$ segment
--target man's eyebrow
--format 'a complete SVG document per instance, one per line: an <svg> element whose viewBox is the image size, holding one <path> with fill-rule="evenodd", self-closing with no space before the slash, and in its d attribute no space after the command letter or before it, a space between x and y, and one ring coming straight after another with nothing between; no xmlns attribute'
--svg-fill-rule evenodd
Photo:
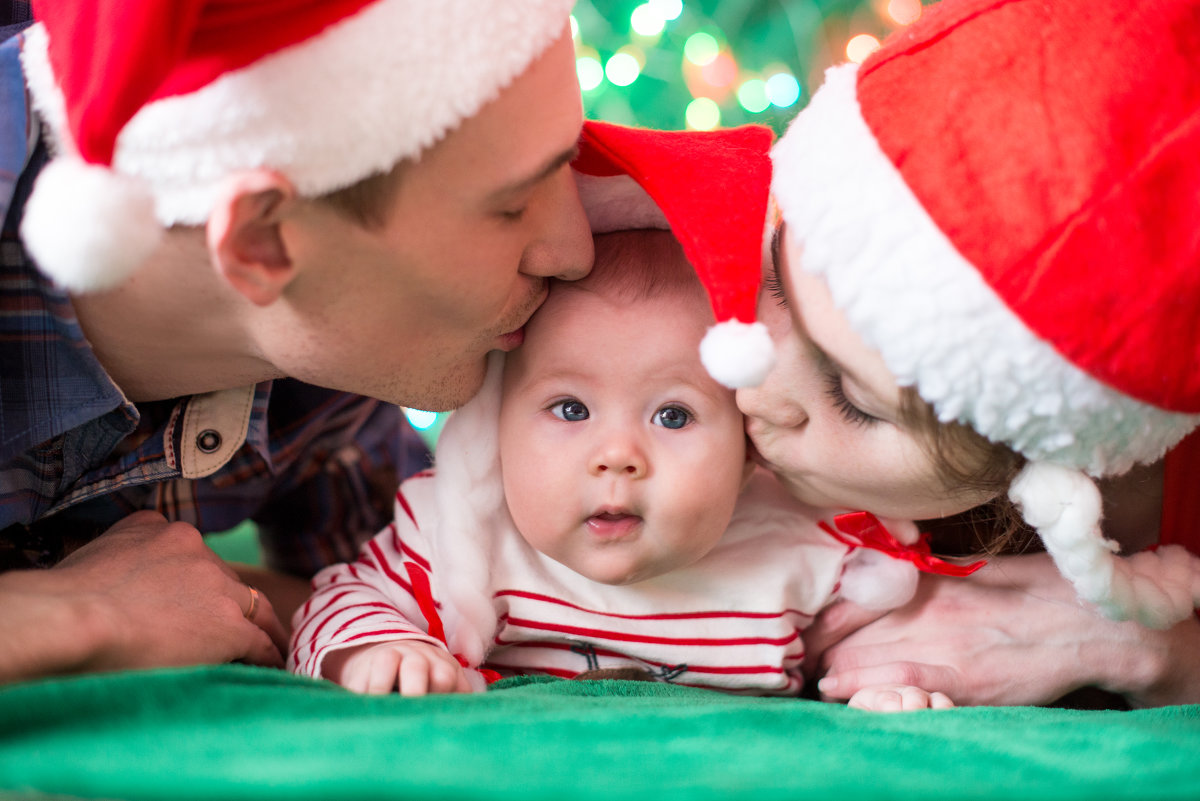
<svg viewBox="0 0 1200 801"><path fill-rule="evenodd" d="M550 159L535 173L527 177L506 185L490 193L488 197L489 201L498 201L510 195L517 194L539 183L557 171L564 165L569 163L577 157L580 148L576 144Z"/></svg>

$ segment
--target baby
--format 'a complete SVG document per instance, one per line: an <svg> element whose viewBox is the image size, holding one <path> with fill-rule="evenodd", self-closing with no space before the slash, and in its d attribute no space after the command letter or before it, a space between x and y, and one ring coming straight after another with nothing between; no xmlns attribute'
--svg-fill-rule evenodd
<svg viewBox="0 0 1200 801"><path fill-rule="evenodd" d="M289 666L298 673L327 678L358 692L416 694L475 690L500 675L537 674L567 677L643 674L658 680L735 692L794 696L802 690L803 629L838 593L881 606L903 603L915 588L917 565L940 572L965 573L888 534L916 543L913 524L888 521L887 528L866 514L840 516L800 505L747 458L743 421L730 390L713 381L701 364L697 348L713 318L705 291L671 233L642 231L597 236L595 269L581 282L553 284L548 300L529 322L523 347L505 356L496 353L481 395L450 418L438 447L438 468L405 481L397 495L396 521L367 544L357 562L329 567L314 578L315 594L296 614ZM853 706L881 710L950 707L950 698L911 687L866 688L849 701Z"/></svg>

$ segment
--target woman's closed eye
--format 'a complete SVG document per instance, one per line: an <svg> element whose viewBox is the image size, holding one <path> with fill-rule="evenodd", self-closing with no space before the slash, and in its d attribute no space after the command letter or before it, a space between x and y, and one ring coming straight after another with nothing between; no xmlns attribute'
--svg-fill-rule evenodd
<svg viewBox="0 0 1200 801"><path fill-rule="evenodd" d="M842 383L842 376L835 370L823 370L822 374L826 384L826 391L832 402L834 407L848 423L859 425L867 425L880 421L878 418L862 410L853 404L846 395Z"/></svg>
<svg viewBox="0 0 1200 801"><path fill-rule="evenodd" d="M763 283L764 287L780 306L787 307L788 303L785 289L781 278L780 267L782 234L783 228L781 224L774 229L771 244L771 252L772 256L767 274L764 278Z"/></svg>

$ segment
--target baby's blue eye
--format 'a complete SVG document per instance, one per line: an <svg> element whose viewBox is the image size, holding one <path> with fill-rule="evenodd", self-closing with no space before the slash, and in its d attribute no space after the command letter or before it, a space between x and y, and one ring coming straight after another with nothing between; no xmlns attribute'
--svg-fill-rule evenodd
<svg viewBox="0 0 1200 801"><path fill-rule="evenodd" d="M655 423L669 429L680 429L686 426L691 419L691 415L686 411L678 407L668 406L657 411L654 416Z"/></svg>
<svg viewBox="0 0 1200 801"><path fill-rule="evenodd" d="M551 407L552 413L557 417L565 421L572 422L586 420L590 416L586 405L579 401L574 399L570 399L558 403Z"/></svg>

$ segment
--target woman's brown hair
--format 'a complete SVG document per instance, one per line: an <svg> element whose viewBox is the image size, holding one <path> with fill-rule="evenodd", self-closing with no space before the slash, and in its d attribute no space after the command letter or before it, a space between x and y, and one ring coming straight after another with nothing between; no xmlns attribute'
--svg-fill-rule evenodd
<svg viewBox="0 0 1200 801"><path fill-rule="evenodd" d="M940 546L950 543L948 550L962 552L980 552L990 555L1024 550L1032 540L1033 531L1024 522L1020 513L1008 496L1008 487L1026 462L1025 458L1007 446L989 441L969 427L960 423L944 423L938 420L932 407L919 396L913 387L902 389L901 410L903 421L912 427L933 461L938 477L948 486L960 487L990 496L992 500L959 514L937 521L924 521L923 530L932 528Z"/></svg>

